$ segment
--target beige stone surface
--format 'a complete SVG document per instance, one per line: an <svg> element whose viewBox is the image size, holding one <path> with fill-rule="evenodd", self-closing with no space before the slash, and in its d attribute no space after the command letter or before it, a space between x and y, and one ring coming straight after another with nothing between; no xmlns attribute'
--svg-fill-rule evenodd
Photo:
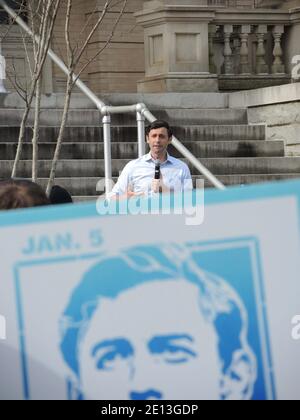
<svg viewBox="0 0 300 420"><path fill-rule="evenodd" d="M144 32L142 27L137 24L134 14L146 7L170 4L174 6L190 4L195 7L223 3L219 0L156 0L148 3L142 0L128 0L126 9L111 41L107 47L83 73L81 79L97 92L137 92L137 82L145 77L145 62ZM172 72L181 72L186 70L203 72L207 70L208 63L206 47L202 43L202 39L206 37L205 25L190 22L193 17L191 14L189 23L182 26L187 30L179 32L175 44L167 40L166 47L162 47L162 33L153 34L152 48L155 53L151 55L146 44L146 60L152 60L152 64L146 72L147 77L167 72L166 64ZM75 0L72 14L71 29L71 38L73 45L83 40L88 30L102 11L106 0ZM14 67L22 84L26 86L26 81L30 81L30 73L25 58L25 53L20 35L15 27L4 43L3 51L9 65ZM124 2L120 1L106 16L83 56L82 63L98 51L102 49L110 36L113 25ZM43 86L44 93L61 92L65 91L65 76L49 59L44 71ZM294 56L299 53L300 24L297 20L299 12L294 12L294 25L286 35L285 54L289 71L292 67L291 62ZM67 60L65 45L64 32L66 0L61 0L62 5L58 18L52 48L63 60ZM229 7L244 9L253 8L258 0L227 0L223 2ZM300 0L287 0L282 4L287 8L300 7ZM175 61L165 64L166 50L174 49ZM14 90L12 85L7 79L6 84L9 90Z"/></svg>
<svg viewBox="0 0 300 420"><path fill-rule="evenodd" d="M300 124L300 101L298 102L292 102L284 104L273 105L262 107L249 108L248 112L252 122L265 122L267 121L269 125L274 126L278 126L294 124ZM300 131L299 134L300 137Z"/></svg>
<svg viewBox="0 0 300 420"><path fill-rule="evenodd" d="M300 83L293 83L285 85L273 87L266 87L266 88L250 90L241 92L231 93L229 95L229 106L232 108L237 108L258 107L295 101L300 101Z"/></svg>
<svg viewBox="0 0 300 420"><path fill-rule="evenodd" d="M192 73L188 75L177 73L170 73L163 75L157 75L159 76L145 78L138 82L138 92L145 93L157 93L176 92L180 93L189 92L218 92L218 85L217 76L208 74Z"/></svg>
<svg viewBox="0 0 300 420"><path fill-rule="evenodd" d="M284 140L286 147L286 151L288 155L294 155L300 153L300 101L295 102L250 108L248 110L248 115L249 123L256 124L267 124L267 140Z"/></svg>
<svg viewBox="0 0 300 420"><path fill-rule="evenodd" d="M106 15L97 32L92 39L83 57L82 64L89 58L94 57L99 51L103 50L89 66L82 76L82 80L88 84L95 92L136 92L137 88L137 80L141 79L144 75L144 53L143 30L136 25L136 21L133 15L136 11L142 8L141 0L128 0L127 6L115 32L113 37L106 47L107 42L110 38L112 29L122 7L123 2L116 2L116 6ZM106 0L87 0L75 2L76 8L74 9L73 18L71 25L72 29L72 40L74 44L79 41L79 44L86 37L88 32L99 17ZM64 14L62 9L57 25L55 33L55 44L53 47L56 53L66 59L64 33ZM54 76L55 91L60 92L64 91L65 85L65 78L61 71L53 66ZM97 12L94 13L96 7Z"/></svg>

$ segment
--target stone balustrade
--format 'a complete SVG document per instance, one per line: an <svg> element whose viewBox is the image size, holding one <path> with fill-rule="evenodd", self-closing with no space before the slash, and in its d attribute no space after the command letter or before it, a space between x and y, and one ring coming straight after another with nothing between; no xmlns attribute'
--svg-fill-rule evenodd
<svg viewBox="0 0 300 420"><path fill-rule="evenodd" d="M283 24L276 24L272 25L262 24L242 24L238 25L226 23L222 25L210 25L209 29L210 65L210 71L218 74L219 82L219 88L222 90L237 90L262 87L287 83L291 80L288 68L285 64L283 54L283 42L288 26Z"/></svg>
<svg viewBox="0 0 300 420"><path fill-rule="evenodd" d="M144 10L136 14L138 23L144 28L145 40L145 77L138 85L139 91L144 92L174 91L206 91L223 90L230 91L263 87L291 83L290 55L292 51L288 46L296 43L290 39L291 27L295 24L299 25L299 11L293 10L276 9L236 8L221 7L229 5L227 1L209 0L205 3L193 0L182 1L172 0L157 0L144 3Z"/></svg>
<svg viewBox="0 0 300 420"><path fill-rule="evenodd" d="M211 7L220 6L224 6L222 7L226 6L226 0L208 0L207 5Z"/></svg>

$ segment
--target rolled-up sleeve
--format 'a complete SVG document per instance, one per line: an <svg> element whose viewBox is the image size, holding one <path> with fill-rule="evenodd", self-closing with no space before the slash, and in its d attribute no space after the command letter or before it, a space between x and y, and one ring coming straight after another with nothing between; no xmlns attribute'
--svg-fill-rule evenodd
<svg viewBox="0 0 300 420"><path fill-rule="evenodd" d="M110 193L108 194L108 198L116 196L125 194L128 192L130 184L130 175L132 166L132 162L129 162L124 168L117 182Z"/></svg>
<svg viewBox="0 0 300 420"><path fill-rule="evenodd" d="M191 173L188 166L186 165L184 165L182 173L182 182L183 190L192 190L193 188L193 183Z"/></svg>

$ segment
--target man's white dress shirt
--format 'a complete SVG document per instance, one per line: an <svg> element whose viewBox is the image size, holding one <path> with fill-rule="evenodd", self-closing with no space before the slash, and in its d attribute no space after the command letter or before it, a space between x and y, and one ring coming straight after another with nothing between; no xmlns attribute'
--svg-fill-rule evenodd
<svg viewBox="0 0 300 420"><path fill-rule="evenodd" d="M112 191L111 196L125 194L129 191L136 193L143 193L146 195L152 195L152 182L154 178L155 168L155 162L150 153L146 155L130 162L126 165L119 178L117 183ZM191 173L187 165L182 161L167 154L167 160L161 164L160 168L161 170L162 180L165 186L173 192L180 192L184 190L189 190L193 189Z"/></svg>

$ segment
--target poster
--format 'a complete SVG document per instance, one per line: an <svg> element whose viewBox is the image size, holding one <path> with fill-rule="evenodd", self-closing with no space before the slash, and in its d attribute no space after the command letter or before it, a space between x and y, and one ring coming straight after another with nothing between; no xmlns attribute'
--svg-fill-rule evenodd
<svg viewBox="0 0 300 420"><path fill-rule="evenodd" d="M225 192L205 191L204 213L202 201L194 213L199 223L191 223L191 208L180 212L175 200L174 208L161 214L139 214L137 205L134 214L98 215L99 209L94 203L11 212L0 215L1 274L0 279L0 311L6 334L0 341L0 399L85 399L108 400L138 399L181 400L217 399L300 399L300 342L295 331L300 310L300 257L299 213L300 181L233 188Z"/></svg>

